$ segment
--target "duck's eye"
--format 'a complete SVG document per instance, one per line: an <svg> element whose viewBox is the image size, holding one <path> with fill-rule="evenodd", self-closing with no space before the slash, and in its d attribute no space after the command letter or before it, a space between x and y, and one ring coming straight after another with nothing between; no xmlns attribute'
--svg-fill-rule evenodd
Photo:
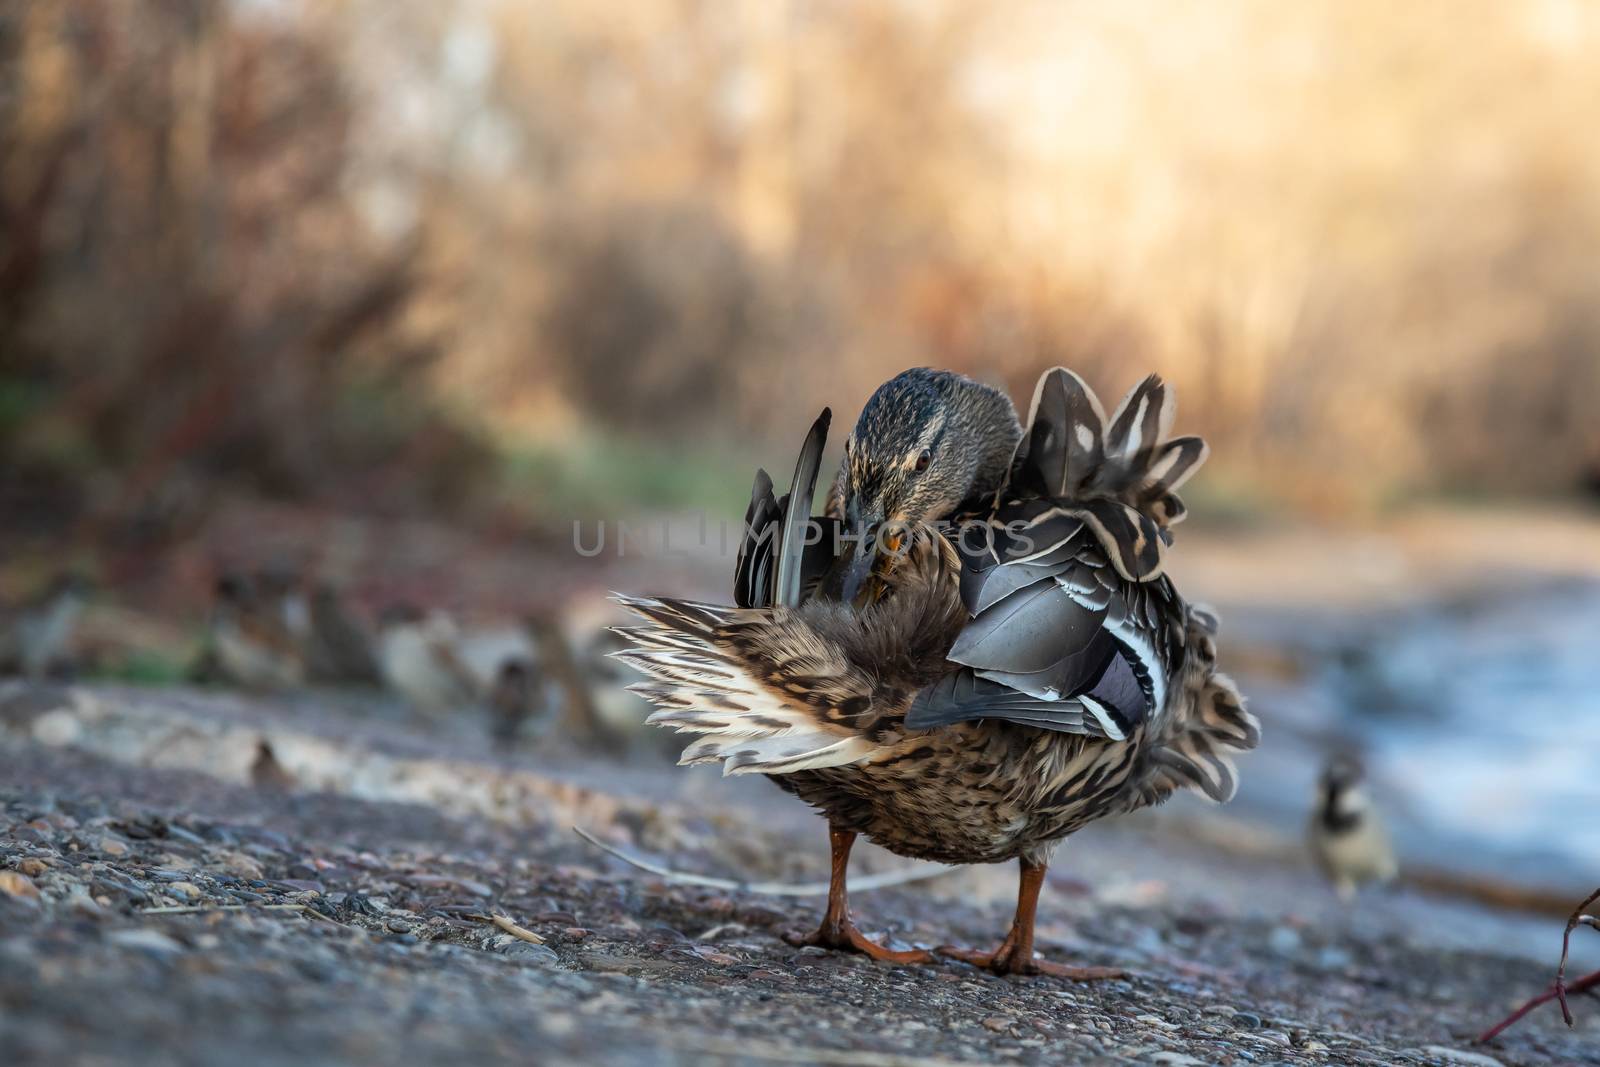
<svg viewBox="0 0 1600 1067"><path fill-rule="evenodd" d="M926 471L930 465L932 457L930 450L924 449L920 454L917 459L914 466L915 471L919 473Z"/></svg>

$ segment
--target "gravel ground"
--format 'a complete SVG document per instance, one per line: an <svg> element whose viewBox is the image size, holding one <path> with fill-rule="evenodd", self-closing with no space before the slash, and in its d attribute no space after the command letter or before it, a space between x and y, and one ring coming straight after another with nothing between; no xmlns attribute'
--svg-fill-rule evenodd
<svg viewBox="0 0 1600 1067"><path fill-rule="evenodd" d="M815 921L818 904L666 883L588 852L564 827L570 805L596 806L559 790L541 819L537 791L523 790L515 819L414 802L207 774L149 755L130 762L91 746L36 740L15 715L0 736L0 1041L8 1063L314 1064L487 1062L936 1064L941 1063L1459 1064L1600 1065L1600 1006L1577 1002L1578 1028L1568 1031L1549 1008L1485 1049L1470 1046L1471 1035L1550 979L1550 965L1485 951L1439 948L1364 925L1326 925L1290 915L1246 914L1162 895L1120 904L1056 884L1041 929L1042 950L1052 958L1126 967L1129 979L1089 984L995 978L958 962L903 969L784 943L782 932ZM1004 932L1010 905L955 878L860 896L863 926L903 944L988 943ZM612 835L647 848L671 837L619 802ZM492 924L502 915L544 940L536 945ZM773 851L792 847L787 830L772 832ZM457 753L450 773L474 773ZM264 703L253 709L263 723L276 713Z"/></svg>

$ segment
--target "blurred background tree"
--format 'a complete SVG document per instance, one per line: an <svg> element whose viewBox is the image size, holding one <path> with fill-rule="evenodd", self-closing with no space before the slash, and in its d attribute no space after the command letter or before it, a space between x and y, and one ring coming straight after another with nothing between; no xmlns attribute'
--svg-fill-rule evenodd
<svg viewBox="0 0 1600 1067"><path fill-rule="evenodd" d="M911 364L947 365L1008 385L1021 403L1042 365L1065 361L1112 394L1153 368L1177 381L1188 426L1214 439L1212 485L1270 508L1368 509L1424 493L1545 494L1573 491L1600 465L1600 273L1600 154L1585 134L1600 87L1600 11L1578 0L1407 7L1371 0L1205 5L1043 2L903 4L410 0L5 0L0 5L0 498L10 529L114 529L160 540L201 522L221 494L247 494L376 514L444 514L471 522L502 514L512 486L517 523L552 524L571 509L640 495L650 504L738 500L737 444L787 441L823 402L849 413L878 381Z"/></svg>

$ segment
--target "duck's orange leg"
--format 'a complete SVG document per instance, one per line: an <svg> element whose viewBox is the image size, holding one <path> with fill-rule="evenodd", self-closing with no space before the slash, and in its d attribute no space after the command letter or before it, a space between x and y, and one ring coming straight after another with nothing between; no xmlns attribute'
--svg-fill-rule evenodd
<svg viewBox="0 0 1600 1067"><path fill-rule="evenodd" d="M1037 865L1022 860L1017 908L1011 928L1002 944L996 950L987 953L948 946L939 947L939 953L1002 974L1029 975L1040 974L1081 981L1123 977L1124 972L1116 968L1094 967L1073 967L1040 960L1035 957L1033 946L1037 902L1047 867L1042 864Z"/></svg>
<svg viewBox="0 0 1600 1067"><path fill-rule="evenodd" d="M928 952L919 950L901 951L890 950L870 940L855 927L849 911L846 886L846 873L850 851L857 835L853 832L830 827L831 865L830 886L826 910L819 929L808 935L787 934L784 939L795 945L812 945L836 950L860 952L876 960L902 964L931 963L934 957Z"/></svg>

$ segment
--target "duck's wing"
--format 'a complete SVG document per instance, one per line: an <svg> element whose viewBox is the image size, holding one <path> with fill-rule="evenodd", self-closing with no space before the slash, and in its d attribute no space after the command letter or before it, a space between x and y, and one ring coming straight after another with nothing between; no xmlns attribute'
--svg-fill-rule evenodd
<svg viewBox="0 0 1600 1067"><path fill-rule="evenodd" d="M1168 581L1130 582L1119 573L1086 523L1072 511L1038 499L1007 505L977 534L965 527L957 547L963 558L962 596L971 618L947 656L958 668L915 696L904 721L909 729L933 728L961 721L988 719L1121 741L1155 718L1165 705L1167 688L1182 663L1184 606Z"/></svg>
<svg viewBox="0 0 1600 1067"><path fill-rule="evenodd" d="M616 629L630 647L613 655L651 678L629 687L658 707L646 722L701 736L683 751L679 764L721 763L725 774L759 773L777 774L850 764L869 758L881 747L863 728L873 713L876 680L853 663L842 647L796 612L788 609L743 609L665 598L616 597L617 602L644 618L649 625Z"/></svg>
<svg viewBox="0 0 1600 1067"><path fill-rule="evenodd" d="M825 408L812 426L802 447L789 493L776 498L772 480L764 470L757 470L736 561L734 591L735 604L743 608L794 605L806 599L835 560L839 522L836 517L811 518L811 505L832 412ZM791 508L791 500L803 502Z"/></svg>

